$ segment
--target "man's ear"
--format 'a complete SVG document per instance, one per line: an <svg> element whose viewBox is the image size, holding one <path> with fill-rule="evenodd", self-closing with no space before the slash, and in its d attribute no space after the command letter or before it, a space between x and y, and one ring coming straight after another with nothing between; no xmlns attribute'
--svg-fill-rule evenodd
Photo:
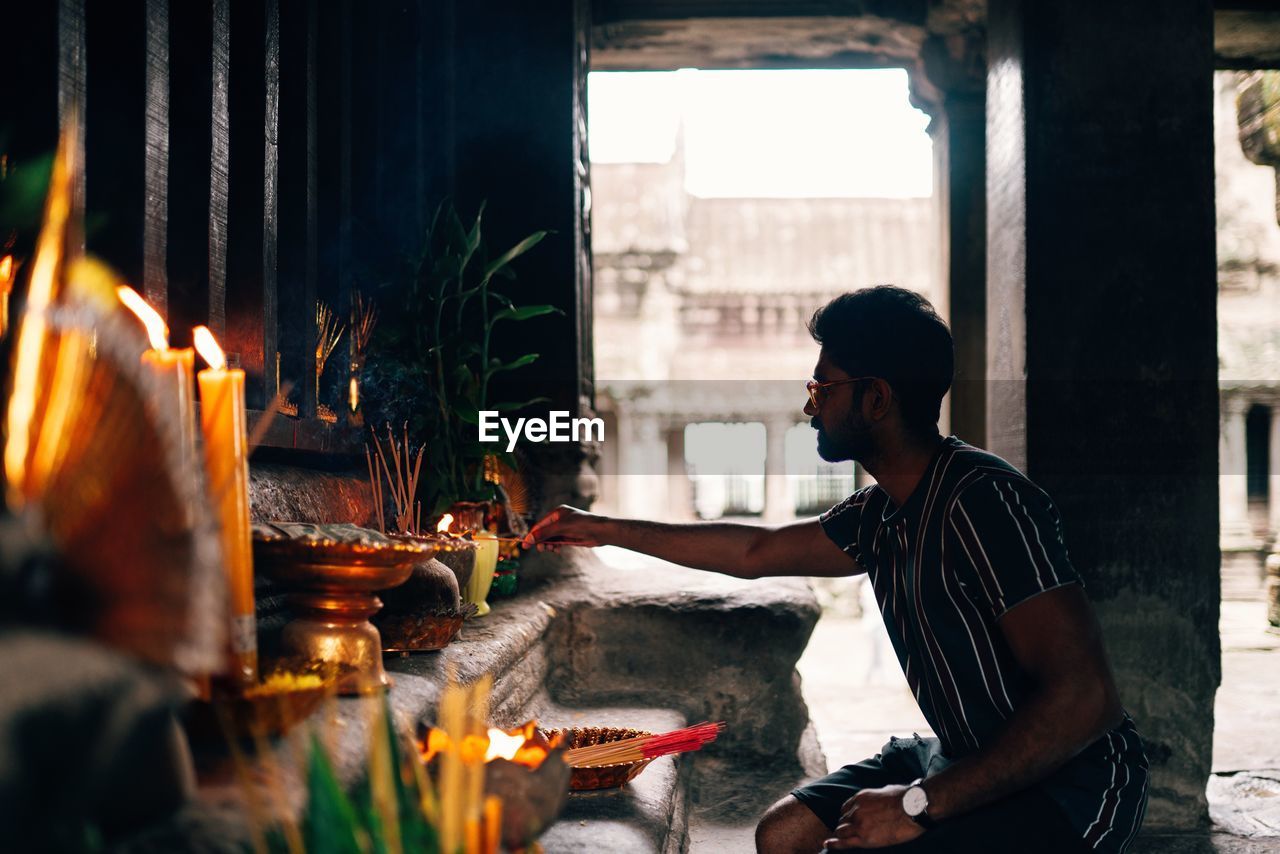
<svg viewBox="0 0 1280 854"><path fill-rule="evenodd" d="M877 421L886 417L890 410L894 397L892 388L885 379L874 378L867 390L864 405L868 406L870 419Z"/></svg>

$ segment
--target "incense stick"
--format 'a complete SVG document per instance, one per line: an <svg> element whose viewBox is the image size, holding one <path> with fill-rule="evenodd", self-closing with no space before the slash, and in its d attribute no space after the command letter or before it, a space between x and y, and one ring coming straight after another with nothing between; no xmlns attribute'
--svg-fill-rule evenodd
<svg viewBox="0 0 1280 854"><path fill-rule="evenodd" d="M671 754L698 750L706 744L714 741L725 726L724 722L704 723L658 735L638 736L601 744L567 750L564 757L566 764L575 767L590 767L635 762Z"/></svg>
<svg viewBox="0 0 1280 854"><path fill-rule="evenodd" d="M410 535L420 534L421 509L420 502L415 502L425 448L425 444L419 447L415 459L410 449L406 422L400 443L396 440L388 423L387 432L390 461L376 433L371 431L374 452L379 465L375 465L373 457L366 446L367 461L380 525L385 534L385 522L382 509L381 478L385 474L395 507L395 523L399 533Z"/></svg>

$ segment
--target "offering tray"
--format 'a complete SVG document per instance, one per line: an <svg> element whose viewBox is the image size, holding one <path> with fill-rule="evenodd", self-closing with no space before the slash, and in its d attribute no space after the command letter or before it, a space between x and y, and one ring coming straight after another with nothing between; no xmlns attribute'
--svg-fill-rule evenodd
<svg viewBox="0 0 1280 854"><path fill-rule="evenodd" d="M379 618L378 628L385 636L384 654L397 654L405 658L413 653L437 651L447 646L457 635L466 619L475 615L477 608L472 604L429 614L403 614Z"/></svg>
<svg viewBox="0 0 1280 854"><path fill-rule="evenodd" d="M570 789L574 791L585 791L620 787L636 777L653 761L649 758L636 761L601 765L571 766ZM653 735L649 732L627 728L603 727L572 727L564 729L541 730L547 739L564 749L569 750L603 744L630 738Z"/></svg>
<svg viewBox="0 0 1280 854"><path fill-rule="evenodd" d="M382 666L381 637L369 619L383 607L375 592L400 585L410 576L415 563L431 558L437 548L428 541L398 539L352 525L322 525L276 522L253 525L255 565L290 590L286 599L297 615L282 631L282 645L288 657L334 665L343 672L336 687L340 695L357 695L380 691L391 684Z"/></svg>

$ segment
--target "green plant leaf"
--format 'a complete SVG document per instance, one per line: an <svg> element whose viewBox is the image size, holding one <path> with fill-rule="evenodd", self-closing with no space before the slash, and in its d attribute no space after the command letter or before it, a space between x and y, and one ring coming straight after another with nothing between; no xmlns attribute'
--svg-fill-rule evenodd
<svg viewBox="0 0 1280 854"><path fill-rule="evenodd" d="M327 755L317 737L313 736L308 767L308 802L303 831L307 851L311 854L361 854L362 850L359 840L360 825L357 811L340 786Z"/></svg>
<svg viewBox="0 0 1280 854"><path fill-rule="evenodd" d="M496 366L491 366L486 373L491 376L500 372L514 370L532 363L539 358L539 354L534 353L524 355L504 364L495 359Z"/></svg>
<svg viewBox="0 0 1280 854"><path fill-rule="evenodd" d="M521 402L505 402L492 405L491 409L498 411L516 411L540 403L547 403L551 402L550 397L540 396Z"/></svg>
<svg viewBox="0 0 1280 854"><path fill-rule="evenodd" d="M563 314L563 311L554 305L543 304L508 308L497 312L491 320L496 323L501 320L509 320L521 321L549 314Z"/></svg>
<svg viewBox="0 0 1280 854"><path fill-rule="evenodd" d="M527 252L539 243L549 233L546 231L537 231L522 240L489 264L484 270L484 278L488 279L497 271L505 267L512 261Z"/></svg>

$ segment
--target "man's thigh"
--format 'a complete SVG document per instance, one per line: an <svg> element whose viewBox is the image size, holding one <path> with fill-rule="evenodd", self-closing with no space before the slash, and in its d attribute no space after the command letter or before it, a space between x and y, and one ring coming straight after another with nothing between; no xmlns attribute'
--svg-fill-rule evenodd
<svg viewBox="0 0 1280 854"><path fill-rule="evenodd" d="M882 854L962 854L966 852L981 852L985 854L1080 854L1086 850L1079 834L1072 828L1063 811L1046 795L1034 787L966 814L947 820L910 843L878 849Z"/></svg>
<svg viewBox="0 0 1280 854"><path fill-rule="evenodd" d="M793 790L791 794L812 811L830 830L834 829L839 820L843 804L859 791L897 784L906 784L926 775L930 769L939 770L941 755L938 740L914 736L910 738L891 738L876 756L842 768L822 778Z"/></svg>

